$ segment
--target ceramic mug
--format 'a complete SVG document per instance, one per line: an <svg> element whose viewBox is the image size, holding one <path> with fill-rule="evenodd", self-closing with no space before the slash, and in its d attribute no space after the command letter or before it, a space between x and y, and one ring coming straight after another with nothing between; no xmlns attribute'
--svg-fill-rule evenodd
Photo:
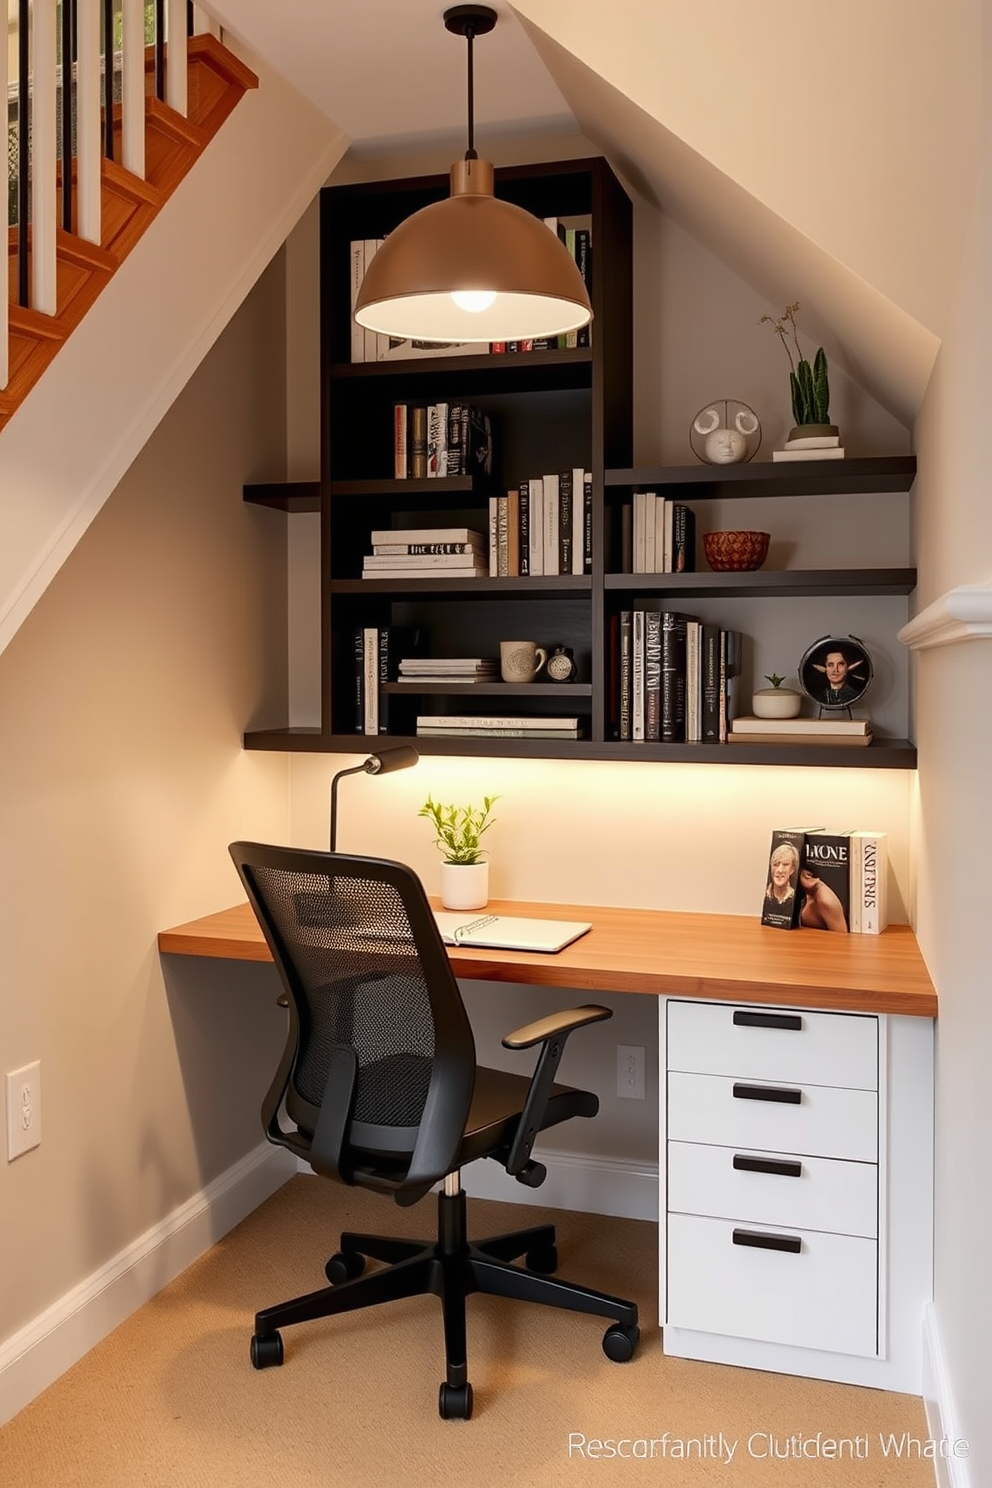
<svg viewBox="0 0 992 1488"><path fill-rule="evenodd" d="M531 683L547 659L547 651L531 640L509 640L500 642L501 677L505 683Z"/></svg>

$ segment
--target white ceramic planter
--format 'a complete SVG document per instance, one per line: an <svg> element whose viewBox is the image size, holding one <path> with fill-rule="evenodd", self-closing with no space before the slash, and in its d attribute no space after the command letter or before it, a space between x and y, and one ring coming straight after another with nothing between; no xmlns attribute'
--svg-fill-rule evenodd
<svg viewBox="0 0 992 1488"><path fill-rule="evenodd" d="M455 910L471 910L484 908L488 901L488 861L482 861L474 864L456 864L442 861L440 884L441 901L445 908Z"/></svg>
<svg viewBox="0 0 992 1488"><path fill-rule="evenodd" d="M800 693L784 688L769 688L756 691L752 696L752 707L754 716L761 718L776 719L796 718L800 712L802 699Z"/></svg>

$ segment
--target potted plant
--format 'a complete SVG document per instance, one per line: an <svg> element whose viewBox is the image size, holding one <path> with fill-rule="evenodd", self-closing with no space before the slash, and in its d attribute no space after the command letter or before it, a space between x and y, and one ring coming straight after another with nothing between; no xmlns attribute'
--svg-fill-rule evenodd
<svg viewBox="0 0 992 1488"><path fill-rule="evenodd" d="M799 715L802 697L799 692L782 686L785 678L774 673L764 677L772 686L754 692L752 696L752 707L755 716L761 718L792 718Z"/></svg>
<svg viewBox="0 0 992 1488"><path fill-rule="evenodd" d="M435 833L435 844L443 855L441 870L441 900L445 908L458 910L483 908L488 901L488 861L483 855L480 839L493 823L491 810L498 796L484 796L482 807L443 805L429 796L417 815L430 819Z"/></svg>
<svg viewBox="0 0 992 1488"><path fill-rule="evenodd" d="M789 360L792 410L795 426L790 432L789 441L800 438L819 436L832 438L839 435L838 427L829 422L829 387L827 359L822 346L817 349L812 363L802 355L795 318L800 308L799 301L786 306L781 319L765 313L758 323L770 323L784 346Z"/></svg>

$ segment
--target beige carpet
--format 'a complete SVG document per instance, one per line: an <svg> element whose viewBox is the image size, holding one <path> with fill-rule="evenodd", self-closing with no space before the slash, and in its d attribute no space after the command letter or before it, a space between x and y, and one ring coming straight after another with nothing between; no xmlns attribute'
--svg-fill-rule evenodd
<svg viewBox="0 0 992 1488"><path fill-rule="evenodd" d="M549 1218L558 1225L561 1274L637 1300L642 1312L642 1341L632 1364L612 1365L601 1352L601 1320L481 1297L469 1302L469 1368L476 1399L471 1422L442 1422L437 1415L437 1388L444 1370L439 1302L430 1296L287 1331L284 1367L254 1372L247 1356L254 1310L323 1284L322 1267L340 1227L422 1235L433 1230L433 1198L410 1210L309 1177L296 1178L0 1431L0 1484L26 1488L305 1488L500 1484L504 1488L636 1483L795 1488L933 1488L928 1463L883 1456L879 1433L926 1437L923 1407L917 1398L663 1357L657 1329L656 1226L649 1224L469 1200L471 1233L495 1233ZM814 1437L818 1431L831 1438L868 1438L862 1460L759 1456L773 1437L778 1451L788 1453L792 1436ZM656 1439L654 1458L579 1456L574 1442L616 1442L634 1454ZM729 1464L720 1454L720 1435L737 1448Z"/></svg>

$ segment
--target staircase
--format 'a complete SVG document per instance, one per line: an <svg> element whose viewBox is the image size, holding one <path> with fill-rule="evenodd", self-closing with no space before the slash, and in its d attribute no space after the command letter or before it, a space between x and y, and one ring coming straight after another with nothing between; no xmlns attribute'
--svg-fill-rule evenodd
<svg viewBox="0 0 992 1488"><path fill-rule="evenodd" d="M56 312L51 316L16 303L18 228L8 229L9 289L9 374L6 388L0 392L0 434L119 267L248 90L258 86L258 77L209 32L187 39L187 112L186 117L154 96L154 49L146 49L145 120L145 179L119 165L121 122L119 107L115 112L115 158L101 161L101 242L95 244L56 228Z"/></svg>

